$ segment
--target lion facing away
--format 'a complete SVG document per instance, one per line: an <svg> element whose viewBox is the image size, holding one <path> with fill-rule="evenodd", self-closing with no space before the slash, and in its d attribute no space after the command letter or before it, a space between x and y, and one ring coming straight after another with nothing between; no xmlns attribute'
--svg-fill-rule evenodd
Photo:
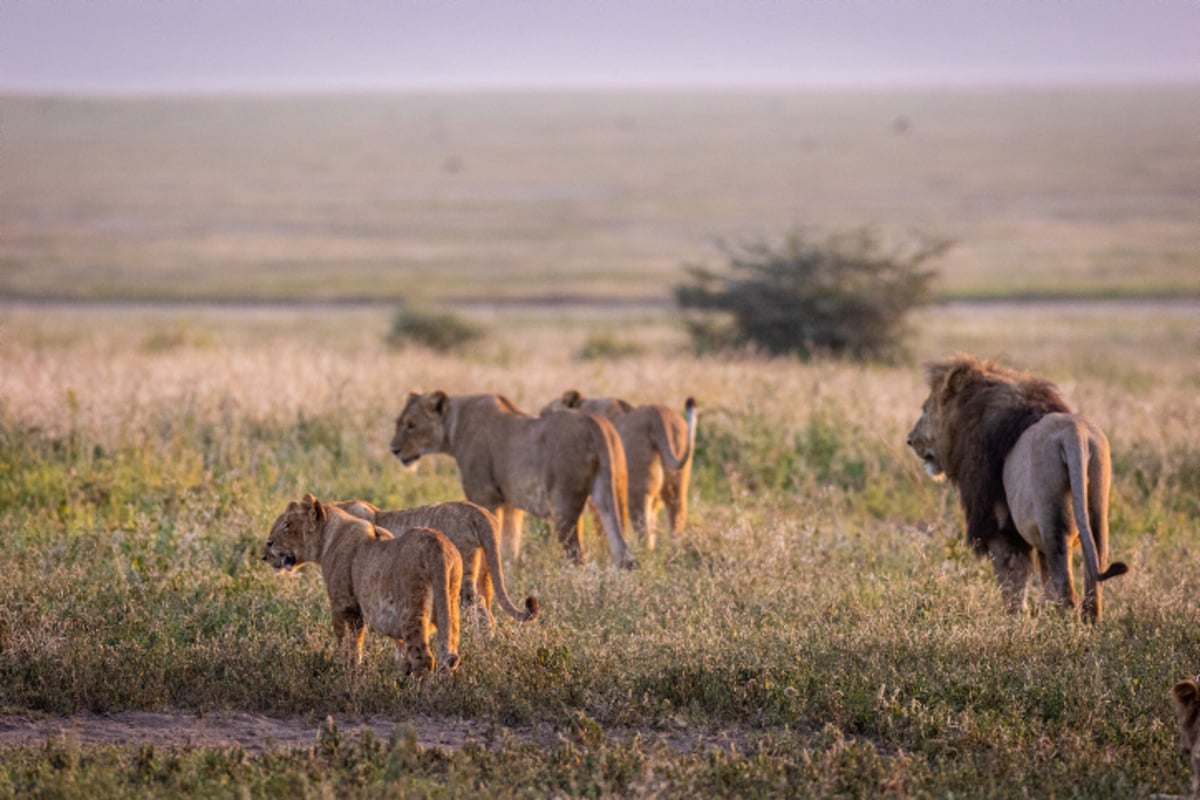
<svg viewBox="0 0 1200 800"><path fill-rule="evenodd" d="M390 450L407 467L424 455L438 453L454 455L467 499L493 512L501 522L503 537L513 557L519 557L523 513L550 519L555 533L570 558L579 564L584 559L579 517L590 495L599 513L615 564L630 569L635 563L624 538L626 476L625 457L620 438L610 422L600 417L573 411L556 412L535 418L522 412L508 399L494 394L450 396L440 390L424 394L411 393L396 423Z"/></svg>
<svg viewBox="0 0 1200 800"><path fill-rule="evenodd" d="M524 612L517 608L508 595L499 550L499 522L494 515L476 504L462 501L441 503L398 510L383 511L364 500L350 500L333 503L338 507L397 535L411 527L428 527L442 532L454 544L462 558L463 574L461 593L461 608L479 608L490 629L494 627L494 617L491 610L493 597L498 596L500 606L513 618L520 622L532 621L539 615L539 604L534 596L526 596Z"/></svg>
<svg viewBox="0 0 1200 800"><path fill-rule="evenodd" d="M933 477L945 476L958 488L967 526L967 539L976 552L990 554L1006 604L1012 612L1024 609L1033 559L1036 555L1046 597L1073 609L1077 607L1070 557L1073 544L1082 544L1085 571L1084 618L1097 621L1102 615L1100 582L1128 571L1120 561L1101 571L1108 557L1108 499L1111 476L1109 445L1102 431L1082 415L1072 414L1053 383L990 362L960 355L928 366L929 395L922 406L922 414L908 436L908 443Z"/></svg>
<svg viewBox="0 0 1200 800"><path fill-rule="evenodd" d="M348 630L352 635L355 655L361 664L363 635L368 627L395 640L398 660L404 659L409 675L433 672L435 662L429 646L431 616L437 631L439 664L452 672L458 665L459 605L463 563L453 544L441 532L428 528L413 527L396 537L378 535L375 526L336 507L320 502L309 493L300 502L292 501L273 524L261 557L277 571L289 572L309 562L320 565L331 609L335 636L341 646Z"/></svg>
<svg viewBox="0 0 1200 800"><path fill-rule="evenodd" d="M635 406L619 398L585 398L578 390L570 389L543 409L542 413L566 409L577 409L602 416L610 420L620 436L625 452L628 477L628 504L631 526L644 538L647 548L654 549L656 539L654 530L659 509L665 507L672 537L677 539L687 524L688 494L696 434L696 403L690 396L685 403L686 419L673 409L655 404Z"/></svg>

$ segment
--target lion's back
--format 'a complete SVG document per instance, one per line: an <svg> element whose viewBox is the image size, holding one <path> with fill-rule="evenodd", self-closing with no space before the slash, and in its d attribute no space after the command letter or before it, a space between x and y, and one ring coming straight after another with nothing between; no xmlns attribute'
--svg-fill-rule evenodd
<svg viewBox="0 0 1200 800"><path fill-rule="evenodd" d="M376 523L397 535L408 528L429 528L442 532L460 551L469 552L478 547L486 536L498 535L499 521L489 510L468 501L454 501L391 511L381 512L376 515Z"/></svg>

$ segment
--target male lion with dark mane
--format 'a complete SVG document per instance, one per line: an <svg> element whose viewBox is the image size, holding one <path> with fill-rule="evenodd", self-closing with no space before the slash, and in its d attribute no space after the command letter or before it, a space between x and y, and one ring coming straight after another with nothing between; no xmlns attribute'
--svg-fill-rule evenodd
<svg viewBox="0 0 1200 800"><path fill-rule="evenodd" d="M1084 416L1072 413L1052 382L965 355L928 365L929 395L907 441L933 478L947 477L958 488L967 526L967 540L978 554L990 554L1006 605L1013 612L1025 609L1028 584L1035 555L1046 597L1074 610L1078 608L1071 567L1071 546L1082 544L1085 578L1083 616L1093 622L1102 616L1100 582L1128 571L1125 563L1115 562L1106 570L1100 571L1108 556L1108 499L1111 480L1110 448L1104 433Z"/></svg>
<svg viewBox="0 0 1200 800"><path fill-rule="evenodd" d="M688 493L696 433L696 403L690 396L685 403L686 419L673 409L656 403L635 406L619 398L586 398L577 390L569 389L543 409L542 413L567 409L576 409L605 417L614 425L621 439L625 453L628 477L628 504L631 526L642 536L648 549L655 547L655 524L659 508L665 507L672 537L677 538L687 523Z"/></svg>
<svg viewBox="0 0 1200 800"><path fill-rule="evenodd" d="M493 512L501 522L504 540L514 558L518 556L524 512L551 520L556 535L569 557L578 564L584 560L579 518L590 495L598 510L615 564L629 569L636 565L624 539L626 475L624 449L615 428L604 418L576 411L561 411L538 417L527 415L502 395L488 394L450 396L441 390L423 394L411 393L396 423L390 450L406 466L413 464L424 454L453 454L467 499Z"/></svg>
<svg viewBox="0 0 1200 800"><path fill-rule="evenodd" d="M357 661L361 664L363 635L367 626L395 640L398 660L405 660L408 674L433 672L435 662L428 643L431 617L437 629L440 666L451 671L458 667L459 605L463 563L455 547L443 534L430 528L412 527L395 537L376 529L374 525L339 508L319 501L310 493L299 502L292 501L273 524L261 557L277 571L290 572L309 562L319 564L325 582L337 641L342 646L347 630L351 633Z"/></svg>
<svg viewBox="0 0 1200 800"><path fill-rule="evenodd" d="M508 595L499 550L499 522L494 515L478 505L463 501L441 503L404 509L383 511L363 499L335 502L334 505L397 535L412 527L429 527L442 532L455 545L463 560L463 576L461 592L461 608L478 608L490 631L495 625L491 609L493 597L497 595L501 607L513 618L520 622L532 621L539 615L539 604L534 596L525 597L525 611L518 610Z"/></svg>

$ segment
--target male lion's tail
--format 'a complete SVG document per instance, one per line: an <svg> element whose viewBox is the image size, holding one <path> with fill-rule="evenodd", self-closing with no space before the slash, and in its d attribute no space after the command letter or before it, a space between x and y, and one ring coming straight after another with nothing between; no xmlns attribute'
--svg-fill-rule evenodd
<svg viewBox="0 0 1200 800"><path fill-rule="evenodd" d="M655 445L666 465L675 470L679 470L691 459L694 449L696 430L696 403L692 397L688 397L685 404L687 428L686 442L682 453L676 457L671 439L659 415L654 416L657 424L652 426L651 434Z"/></svg>
<svg viewBox="0 0 1200 800"><path fill-rule="evenodd" d="M1128 572L1128 566L1122 561L1113 562L1102 573L1100 567L1100 556L1088 511L1089 481L1088 466L1097 454L1093 452L1087 436L1080 435L1077 428L1077 435L1072 437L1074 446L1064 444L1062 455L1067 466L1072 500L1072 507L1084 557L1085 576L1092 582L1096 584ZM1105 520L1096 520L1097 524L1104 525Z"/></svg>
<svg viewBox="0 0 1200 800"><path fill-rule="evenodd" d="M614 563L624 568L632 568L636 565L624 539L624 529L628 522L627 473L624 448L615 427L605 418L591 414L583 414L588 421L588 429L593 451L598 463L598 468L592 480L590 494L605 531Z"/></svg>
<svg viewBox="0 0 1200 800"><path fill-rule="evenodd" d="M428 552L433 608L433 616L437 631L439 665L450 671L455 670L459 663L458 647L460 618L459 605L462 577L462 560L457 550L442 533L431 529L418 530L429 535L429 543L424 549Z"/></svg>
<svg viewBox="0 0 1200 800"><path fill-rule="evenodd" d="M499 604L510 616L520 622L532 621L538 617L540 608L537 598L531 595L525 598L525 611L518 609L509 597L500 558L498 536L498 523L494 515L484 509L479 509L484 513L480 516L479 523L472 526L476 529L480 545L483 549L489 575Z"/></svg>

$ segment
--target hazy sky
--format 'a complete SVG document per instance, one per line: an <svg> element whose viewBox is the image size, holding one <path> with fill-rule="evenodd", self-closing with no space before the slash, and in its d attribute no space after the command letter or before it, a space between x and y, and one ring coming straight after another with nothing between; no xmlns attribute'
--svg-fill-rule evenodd
<svg viewBox="0 0 1200 800"><path fill-rule="evenodd" d="M0 90L129 92L307 90L523 86L791 86L1200 80L1200 0L618 0L0 0Z"/></svg>

